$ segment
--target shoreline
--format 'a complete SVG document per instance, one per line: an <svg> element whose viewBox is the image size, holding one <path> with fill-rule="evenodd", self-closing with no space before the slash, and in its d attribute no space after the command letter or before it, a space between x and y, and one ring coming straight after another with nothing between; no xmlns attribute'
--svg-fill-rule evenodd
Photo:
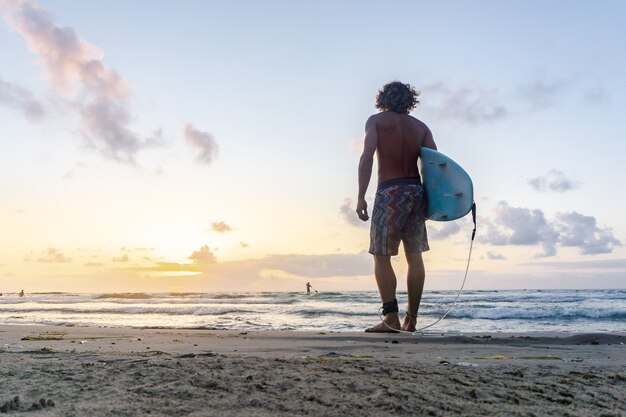
<svg viewBox="0 0 626 417"><path fill-rule="evenodd" d="M36 402L51 400L55 405L42 407L44 415L163 415L278 416L306 415L351 416L376 415L575 415L623 416L626 399L626 333L568 334L550 332L530 333L483 333L416 336L400 334L373 334L361 332L322 332L107 328L24 325L0 325L0 371L4 377L0 383L0 409L16 396L20 398L19 412L25 411Z"/></svg>
<svg viewBox="0 0 626 417"><path fill-rule="evenodd" d="M110 326L102 325L87 325L68 323L53 324L35 323L0 323L0 330L4 327L47 328L88 329L118 329L131 330L200 331L233 332L238 331L243 332L270 333L312 333L317 334L321 333L336 334L357 334L364 333L367 326L357 330L329 330L325 329L313 330L281 329L243 328L231 328L204 326L174 327L176 326L146 326L114 325ZM626 330L623 331L603 330L592 332L575 332L563 330L533 330L516 332L508 331L489 330L483 331L466 331L438 329L435 325L432 329L429 329L422 332L416 332L423 336L436 335L464 335L473 336L477 335L506 336L535 336L558 337L585 334L602 334L620 336L618 335L626 336Z"/></svg>

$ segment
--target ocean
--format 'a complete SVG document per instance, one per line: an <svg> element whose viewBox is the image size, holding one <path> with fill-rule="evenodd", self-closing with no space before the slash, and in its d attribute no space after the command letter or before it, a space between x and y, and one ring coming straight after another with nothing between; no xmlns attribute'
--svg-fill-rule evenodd
<svg viewBox="0 0 626 417"><path fill-rule="evenodd" d="M35 293L20 297L16 294L5 294L0 297L0 324L35 324L110 327L230 329L245 330L354 331L361 331L379 321L378 310L380 304L377 292L322 292L309 295L291 292L225 293L135 293L113 294ZM429 330L445 332L534 332L539 331L562 332L626 332L626 290L532 290L464 291L447 317ZM443 315L456 296L456 291L426 291L423 297L418 320L418 327L432 323ZM400 292L398 297L401 308L406 308L406 292Z"/></svg>

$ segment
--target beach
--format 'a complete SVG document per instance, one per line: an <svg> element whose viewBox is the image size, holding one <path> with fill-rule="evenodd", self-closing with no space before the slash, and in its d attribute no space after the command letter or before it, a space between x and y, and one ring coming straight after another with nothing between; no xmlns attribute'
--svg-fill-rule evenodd
<svg viewBox="0 0 626 417"><path fill-rule="evenodd" d="M626 412L626 375L625 334L505 333L432 333L425 335L389 334L367 334L360 332L321 332L111 328L23 325L1 325L0 333L0 411L15 415L86 416L161 416L286 416L303 415L326 416L401 415L447 416L468 415L536 416L623 416Z"/></svg>

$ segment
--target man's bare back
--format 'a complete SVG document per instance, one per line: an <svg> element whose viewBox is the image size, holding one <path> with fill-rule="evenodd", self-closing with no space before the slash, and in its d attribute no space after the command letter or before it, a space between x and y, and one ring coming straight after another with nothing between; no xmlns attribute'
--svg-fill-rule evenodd
<svg viewBox="0 0 626 417"><path fill-rule="evenodd" d="M387 111L371 116L366 125L366 136L377 135L378 183L398 178L413 178L419 176L417 162L421 146L437 149L432 134L428 127L421 121L407 114L400 114L391 111Z"/></svg>

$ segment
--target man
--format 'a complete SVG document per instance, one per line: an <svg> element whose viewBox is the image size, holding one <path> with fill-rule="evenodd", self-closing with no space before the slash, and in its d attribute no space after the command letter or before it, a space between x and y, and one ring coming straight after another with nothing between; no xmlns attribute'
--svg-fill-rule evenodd
<svg viewBox="0 0 626 417"><path fill-rule="evenodd" d="M360 219L365 221L369 219L365 197L371 176L374 152L378 155L378 185L372 215L369 252L374 256L375 277L383 305L383 322L366 330L366 332L394 332L398 330L415 331L417 314L422 295L425 276L422 252L429 250L425 225L425 200L417 164L421 147L437 149L431 131L424 123L408 114L419 102L416 97L420 94L410 85L396 81L385 85L376 98L376 107L381 111L368 119L365 126L366 133L363 152L359 165L359 190L356 210ZM400 325L396 295L396 277L391 264L391 256L397 255L400 241L402 240L408 264L407 283L408 295L408 308L404 323Z"/></svg>

